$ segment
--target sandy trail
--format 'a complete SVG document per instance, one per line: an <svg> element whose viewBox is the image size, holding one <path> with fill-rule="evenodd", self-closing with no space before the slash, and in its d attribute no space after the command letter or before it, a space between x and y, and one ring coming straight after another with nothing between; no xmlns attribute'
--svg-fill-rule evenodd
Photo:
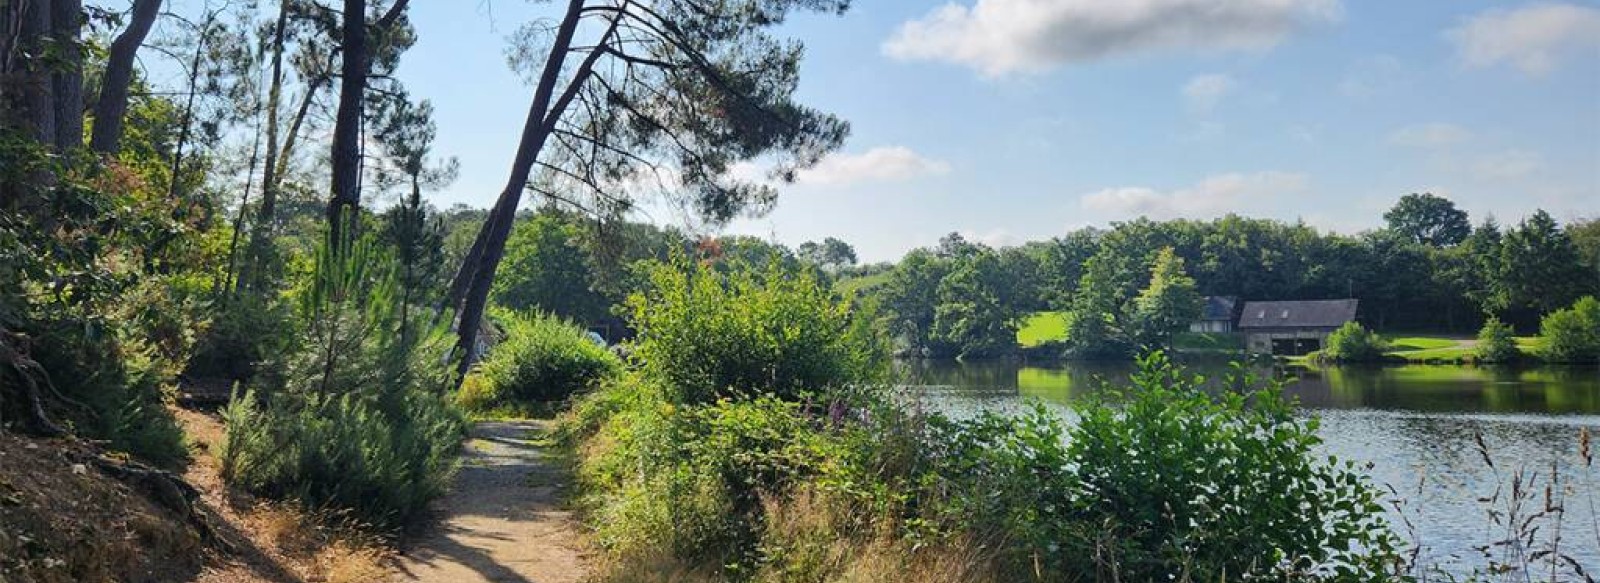
<svg viewBox="0 0 1600 583"><path fill-rule="evenodd" d="M586 564L589 553L575 518L561 506L558 484L562 478L559 468L549 459L550 452L536 441L548 428L545 421L518 420L476 423L464 451L463 464L452 489L438 506L439 522L409 544L397 562L395 581L434 583L576 583L588 575Z"/></svg>

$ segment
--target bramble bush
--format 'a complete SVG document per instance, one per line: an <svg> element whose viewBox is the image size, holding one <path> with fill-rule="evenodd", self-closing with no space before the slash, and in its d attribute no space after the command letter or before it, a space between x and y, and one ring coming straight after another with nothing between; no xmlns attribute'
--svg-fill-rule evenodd
<svg viewBox="0 0 1600 583"><path fill-rule="evenodd" d="M496 310L490 317L503 328L505 339L494 347L463 383L456 396L457 403L467 410L482 411L503 407L523 407L538 403L562 401L574 395L592 389L623 371L623 362L615 354L589 340L582 329L553 315L536 312L519 313L507 310Z"/></svg>

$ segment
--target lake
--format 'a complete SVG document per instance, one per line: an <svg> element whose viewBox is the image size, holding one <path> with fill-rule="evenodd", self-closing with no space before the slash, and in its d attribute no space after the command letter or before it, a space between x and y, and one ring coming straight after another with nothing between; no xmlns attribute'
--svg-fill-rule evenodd
<svg viewBox="0 0 1600 583"><path fill-rule="evenodd" d="M1436 564L1453 573L1486 564L1479 548L1497 539L1488 515L1490 507L1478 499L1494 495L1498 484L1509 490L1512 473L1520 469L1539 473L1535 487L1542 492L1553 465L1560 469L1567 501L1561 547L1593 573L1600 569L1600 532L1594 505L1600 505L1600 475L1588 477L1579 456L1579 429L1600 433L1600 367L1488 368L1408 365L1404 366L1307 368L1261 367L1257 372L1289 381L1285 391L1308 414L1322 417L1323 454L1371 464L1370 477L1378 484L1394 488L1402 501L1403 517L1415 526L1415 534L1406 534L1400 513L1390 512L1406 539L1421 542L1424 564ZM930 406L959 417L983 410L1017 410L1029 398L1055 406L1069 420L1071 402L1097 393L1107 379L1124 385L1131 363L1067 363L1044 365L996 362L974 363L908 361L898 364L906 384L915 386ZM1220 376L1224 368L1215 364L1191 364L1192 371L1208 376ZM1484 463L1474 436L1481 433L1495 466ZM1542 493L1527 504L1543 507ZM1540 536L1556 527L1552 520Z"/></svg>

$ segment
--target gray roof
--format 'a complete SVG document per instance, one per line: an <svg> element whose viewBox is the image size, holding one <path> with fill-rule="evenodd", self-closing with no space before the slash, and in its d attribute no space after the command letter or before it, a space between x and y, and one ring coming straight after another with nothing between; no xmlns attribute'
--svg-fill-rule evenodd
<svg viewBox="0 0 1600 583"><path fill-rule="evenodd" d="M1286 327L1335 328L1355 319L1357 310L1358 300L1352 299L1336 300L1276 301L1246 302L1239 321L1239 328L1275 328Z"/></svg>
<svg viewBox="0 0 1600 583"><path fill-rule="evenodd" d="M1209 321L1233 321L1237 298L1229 296L1205 296L1203 300L1202 311L1200 320Z"/></svg>

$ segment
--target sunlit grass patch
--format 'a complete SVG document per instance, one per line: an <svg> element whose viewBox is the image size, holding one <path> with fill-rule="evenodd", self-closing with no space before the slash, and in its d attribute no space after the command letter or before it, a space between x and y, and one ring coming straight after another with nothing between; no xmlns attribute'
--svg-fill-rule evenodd
<svg viewBox="0 0 1600 583"><path fill-rule="evenodd" d="M1048 342L1065 340L1067 328L1067 314L1063 312L1055 312L1048 311L1034 313L1027 318L1017 332L1018 343L1023 347L1032 347Z"/></svg>

